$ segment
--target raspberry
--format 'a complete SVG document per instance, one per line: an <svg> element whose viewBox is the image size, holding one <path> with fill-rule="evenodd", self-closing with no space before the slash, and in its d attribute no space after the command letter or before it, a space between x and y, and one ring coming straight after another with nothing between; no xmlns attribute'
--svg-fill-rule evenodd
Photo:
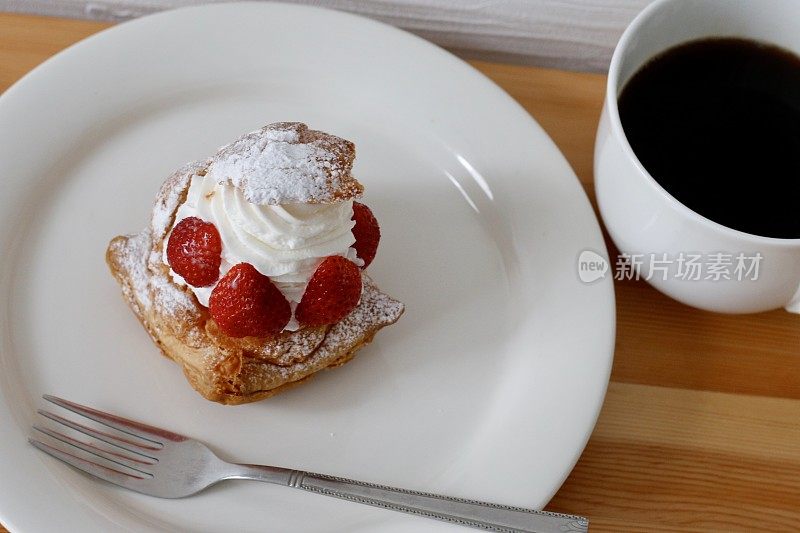
<svg viewBox="0 0 800 533"><path fill-rule="evenodd" d="M196 287L202 287L212 285L219 277L219 269L221 261L222 242L215 225L195 217L189 217L180 221L172 231L167 244L167 257L169 266L189 284Z"/></svg>
<svg viewBox="0 0 800 533"><path fill-rule="evenodd" d="M212 292L209 302L209 310L212 317L223 332L232 337L243 337L247 336L260 337L272 336L282 331L291 318L291 308L284 296L268 277L261 274L249 263L239 263L230 269L220 280Z"/></svg>
<svg viewBox="0 0 800 533"><path fill-rule="evenodd" d="M354 214L352 220L357 221L352 231L356 241L353 246L357 252L358 257L365 262L363 268L367 268L374 258L377 250L380 239L380 227L370 208L365 205L358 202L353 202L353 208Z"/></svg>
<svg viewBox="0 0 800 533"><path fill-rule="evenodd" d="M361 295L362 287L360 270L353 262L341 256L329 256L321 263L309 281L304 294L295 311L295 316L300 324L304 326L320 326L337 322L349 314L357 305Z"/></svg>

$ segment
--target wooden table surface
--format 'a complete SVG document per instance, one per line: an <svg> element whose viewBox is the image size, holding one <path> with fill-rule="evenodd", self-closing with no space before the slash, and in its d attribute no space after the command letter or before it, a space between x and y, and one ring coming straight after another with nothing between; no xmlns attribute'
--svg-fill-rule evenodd
<svg viewBox="0 0 800 533"><path fill-rule="evenodd" d="M592 531L797 531L800 527L800 318L781 311L745 316L720 315L693 309L670 300L639 280L616 283L618 331L615 360L609 390L598 424L581 460L547 509L583 514L591 519ZM490 63L472 63L517 99L540 123L564 153L592 199L592 143L604 93L605 76ZM0 14L0 92L42 61L67 46L108 26L103 23ZM617 252L609 241L611 257Z"/></svg>

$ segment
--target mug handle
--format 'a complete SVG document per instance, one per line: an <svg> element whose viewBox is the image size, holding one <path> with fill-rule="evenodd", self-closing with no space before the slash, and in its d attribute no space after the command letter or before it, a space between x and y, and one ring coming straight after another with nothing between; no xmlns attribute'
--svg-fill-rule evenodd
<svg viewBox="0 0 800 533"><path fill-rule="evenodd" d="M794 313L800 314L800 287L795 294L792 299L785 307L786 311Z"/></svg>

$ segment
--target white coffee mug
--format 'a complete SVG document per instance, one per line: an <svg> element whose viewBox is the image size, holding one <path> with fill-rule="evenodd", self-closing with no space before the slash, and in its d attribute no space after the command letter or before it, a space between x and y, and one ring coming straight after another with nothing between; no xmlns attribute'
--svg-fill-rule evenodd
<svg viewBox="0 0 800 533"><path fill-rule="evenodd" d="M740 313L758 312L782 307L800 314L800 239L777 239L749 234L726 227L697 214L679 202L658 184L638 160L625 136L618 111L618 97L626 83L649 59L678 44L707 37L741 37L772 43L800 54L800 2L796 0L659 0L647 7L625 31L615 50L609 72L606 97L595 146L595 186L599 210L610 235L622 253L616 276L639 276L672 298L695 307L719 312ZM637 266L636 272L625 271L632 263ZM690 261L693 271L687 276ZM800 216L799 197L797 215Z"/></svg>

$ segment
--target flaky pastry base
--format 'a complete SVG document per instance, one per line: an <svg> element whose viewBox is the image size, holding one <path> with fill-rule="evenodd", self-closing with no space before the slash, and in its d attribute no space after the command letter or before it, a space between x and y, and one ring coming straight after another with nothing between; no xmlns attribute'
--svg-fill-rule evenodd
<svg viewBox="0 0 800 533"><path fill-rule="evenodd" d="M191 177L204 172L208 161L190 164L179 170L166 180L157 197L150 226L139 234L115 237L109 244L105 258L113 275L120 284L126 301L163 354L181 365L190 385L206 399L224 404L241 404L261 400L306 381L315 373L323 369L340 366L352 359L358 350L371 341L378 330L397 321L403 312L403 304L382 293L366 274L362 273L363 291L360 303L347 317L333 325L282 333L272 338L232 338L221 332L205 307L200 305L191 291L175 283L162 259L168 233L174 221L175 212L186 196Z"/></svg>

